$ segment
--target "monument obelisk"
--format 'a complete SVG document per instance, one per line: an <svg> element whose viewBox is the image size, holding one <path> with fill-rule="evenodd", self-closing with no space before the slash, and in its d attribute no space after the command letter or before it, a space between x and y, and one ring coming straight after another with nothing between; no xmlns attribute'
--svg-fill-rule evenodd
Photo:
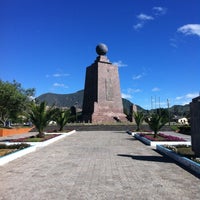
<svg viewBox="0 0 200 200"><path fill-rule="evenodd" d="M83 115L83 121L87 122L96 123L112 123L118 121L127 121L126 116L123 112L122 98L121 97L120 86L118 70L118 67L112 64L108 59L106 55L108 49L105 44L100 44L96 46L96 51L98 55L95 61L92 65L88 66L86 70L86 74L84 92L83 107L82 111Z"/></svg>

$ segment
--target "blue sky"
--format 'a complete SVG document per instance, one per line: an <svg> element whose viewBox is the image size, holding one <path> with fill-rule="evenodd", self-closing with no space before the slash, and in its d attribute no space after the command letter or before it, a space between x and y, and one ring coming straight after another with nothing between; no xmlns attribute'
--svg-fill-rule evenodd
<svg viewBox="0 0 200 200"><path fill-rule="evenodd" d="M24 88L36 88L36 96L49 92L63 94L73 93L84 88L86 67L92 64L96 58L95 46L100 43L105 43L109 50L107 54L108 59L119 66L120 83L122 96L146 109L158 107L167 107L167 98L171 105L183 105L190 102L193 97L199 96L200 86L200 5L200 0L98 0L31 0L0 0L0 80L12 82L14 80L21 83Z"/></svg>

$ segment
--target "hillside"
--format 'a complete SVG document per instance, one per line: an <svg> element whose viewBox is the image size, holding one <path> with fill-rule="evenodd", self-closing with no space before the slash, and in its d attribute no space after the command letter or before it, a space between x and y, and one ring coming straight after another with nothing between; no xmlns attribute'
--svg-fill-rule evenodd
<svg viewBox="0 0 200 200"><path fill-rule="evenodd" d="M81 90L74 93L68 94L63 94L47 93L43 94L36 98L39 102L45 101L48 104L46 105L51 105L55 104L55 106L60 107L66 107L70 108L71 106L75 106L76 104L76 107L81 109L82 108L83 96L84 90Z"/></svg>
<svg viewBox="0 0 200 200"><path fill-rule="evenodd" d="M80 90L75 93L67 94L61 94L49 93L43 94L36 98L38 102L42 102L43 101L47 102L47 105L51 105L55 104L55 106L60 107L66 107L70 108L71 106L75 106L80 109L82 109L82 104L83 100L84 90ZM129 110L129 109L132 104L129 100L125 99L122 98L123 105L124 109ZM138 110L141 111L145 110L139 106L136 105Z"/></svg>
<svg viewBox="0 0 200 200"><path fill-rule="evenodd" d="M36 98L38 101L39 102L46 101L47 103L47 105L51 105L55 104L55 106L60 107L66 107L70 108L71 106L75 106L79 109L82 109L82 104L83 100L84 90L81 90L74 93L68 94L61 94L49 93L43 94ZM189 105L188 104L183 106L179 105L175 105L169 108L169 110L172 116L174 115L179 116L188 116L190 111ZM130 107L133 103L126 99L122 98L122 99L124 110L128 111ZM136 105L139 112L142 112L147 111L138 105Z"/></svg>
<svg viewBox="0 0 200 200"><path fill-rule="evenodd" d="M176 105L172 106L169 110L171 114L172 113L176 116L185 116L189 117L190 112L190 108L189 104L187 104L183 106L181 105Z"/></svg>

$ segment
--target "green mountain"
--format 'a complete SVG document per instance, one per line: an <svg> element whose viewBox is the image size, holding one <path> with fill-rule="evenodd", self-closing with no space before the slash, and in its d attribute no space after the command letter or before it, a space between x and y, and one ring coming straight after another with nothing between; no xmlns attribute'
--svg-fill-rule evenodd
<svg viewBox="0 0 200 200"><path fill-rule="evenodd" d="M49 106L55 104L55 106L60 107L66 107L70 108L72 106L76 106L76 107L81 109L82 107L83 98L84 90L81 90L74 93L68 94L63 94L47 93L43 94L36 98L37 101L40 102L45 101Z"/></svg>
<svg viewBox="0 0 200 200"><path fill-rule="evenodd" d="M182 116L189 117L190 113L190 108L189 104L187 104L183 106L181 105L175 105L170 108L169 109L170 113L173 113L174 116Z"/></svg>
<svg viewBox="0 0 200 200"><path fill-rule="evenodd" d="M84 90L81 90L74 93L68 94L63 94L47 93L43 94L36 98L37 101L40 102L45 101L49 106L55 104L55 106L60 107L66 107L70 108L72 106L76 106L76 108L82 109L82 104L83 100ZM122 98L123 105L124 109L128 111L129 112L130 107L133 103L126 99ZM136 105L138 110L141 111L145 110L139 106Z"/></svg>
<svg viewBox="0 0 200 200"><path fill-rule="evenodd" d="M82 109L82 104L83 100L84 90L81 90L74 93L68 94L63 94L47 93L43 94L36 98L37 101L40 102L44 101L47 102L47 105L51 105L55 104L55 106L60 107L66 107L70 108L72 106L76 106L76 108L81 109ZM169 110L171 114L171 116L189 116L190 110L189 106L188 104L183 106L179 105L175 105L169 108ZM128 114L129 114L130 106L134 104L133 103L126 99L122 98L122 99L124 110ZM141 112L146 112L148 111L144 109L138 105L136 105L138 111Z"/></svg>

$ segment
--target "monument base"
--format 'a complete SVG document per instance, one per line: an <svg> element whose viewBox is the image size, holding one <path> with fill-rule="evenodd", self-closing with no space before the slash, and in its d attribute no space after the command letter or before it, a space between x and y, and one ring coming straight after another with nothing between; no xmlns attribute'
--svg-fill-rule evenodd
<svg viewBox="0 0 200 200"><path fill-rule="evenodd" d="M104 113L102 114L98 114L98 115L96 114L92 115L92 122L98 124L102 124L106 123L106 124L110 123L121 122L127 122L127 120L126 115L122 114L118 113L120 114L114 113Z"/></svg>
<svg viewBox="0 0 200 200"><path fill-rule="evenodd" d="M94 105L94 112L90 114L87 114L83 115L83 121L89 123L101 124L105 124L119 122L127 122L127 117L120 109L114 108L110 109L111 106L101 105L95 102Z"/></svg>

